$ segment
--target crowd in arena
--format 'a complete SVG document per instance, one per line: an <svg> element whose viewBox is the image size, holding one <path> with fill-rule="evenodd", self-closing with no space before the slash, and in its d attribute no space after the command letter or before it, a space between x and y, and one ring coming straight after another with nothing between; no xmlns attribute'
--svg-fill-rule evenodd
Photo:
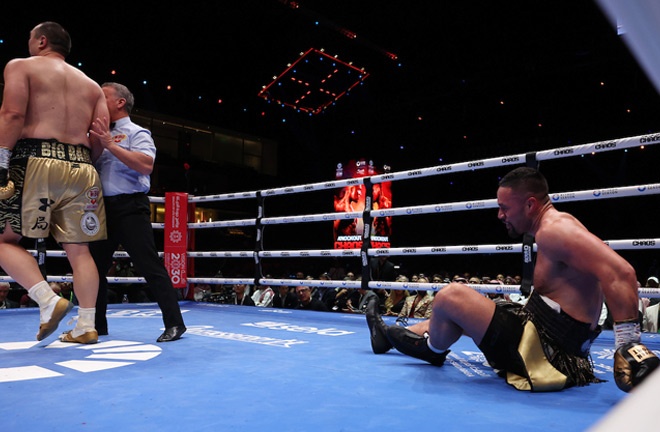
<svg viewBox="0 0 660 432"><path fill-rule="evenodd" d="M408 318L426 319L431 317L433 299L437 291L433 289L371 289L336 287L321 287L298 285L284 285L273 287L262 285L234 284L230 285L216 284L197 284L195 288L195 301L251 306L302 309L329 312L356 313L364 314L369 297L378 296L380 311L384 316L396 316L398 320L405 322ZM521 285L522 277L518 274L511 275L500 273L493 276L473 274L468 272L452 274L446 271L440 271L432 274L425 273L397 274L389 280L405 283L426 283L442 285L452 282L464 283L479 289L478 285L490 284L497 285ZM660 328L658 321L659 317L660 299L640 297L639 304L639 320L643 331L657 333ZM333 268L333 273L325 272L316 277L300 271L295 274L294 279L301 280L334 280L359 281L361 277L350 271L344 272ZM507 294L483 294L497 302L510 302L524 304L528 298L520 292ZM604 329L612 329L612 319L604 302L599 323ZM658 277L652 276L645 281L644 288L659 288Z"/></svg>
<svg viewBox="0 0 660 432"><path fill-rule="evenodd" d="M381 313L385 316L396 316L398 321L405 321L409 318L427 319L431 317L433 299L436 291L432 289L368 289L344 287L325 287L284 285L273 287L266 285L234 284L191 284L195 301L249 306L364 314L369 297L377 296ZM493 276L465 272L452 274L446 270L430 274L422 272L406 274L391 273L388 278L394 282L411 283L428 283L441 285L452 282L464 283L479 289L478 285L490 284L505 285L520 285L522 277L518 274L510 275L501 272ZM153 301L146 285L134 283L115 283L109 290L109 303L136 303ZM639 318L642 331L658 333L660 329L659 321L660 299L641 297L639 303ZM36 307L35 303L15 284L0 282L0 309L24 307ZM316 277L299 271L291 277L298 280L313 280L360 281L362 277L349 270L334 267ZM50 286L56 294L76 302L71 282L51 282ZM127 260L118 260L110 276L134 277L138 275ZM527 297L517 293L503 294L483 294L498 302L511 302L525 304ZM612 321L605 303L599 323L605 329L612 329ZM649 288L659 288L659 278L650 275L643 286Z"/></svg>

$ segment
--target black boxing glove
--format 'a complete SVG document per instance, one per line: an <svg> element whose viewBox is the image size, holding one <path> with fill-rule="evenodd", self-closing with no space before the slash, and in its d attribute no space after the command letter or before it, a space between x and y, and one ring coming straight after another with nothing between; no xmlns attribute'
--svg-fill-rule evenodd
<svg viewBox="0 0 660 432"><path fill-rule="evenodd" d="M8 170L9 169L0 167L0 187L5 187L7 186L9 182L9 177Z"/></svg>
<svg viewBox="0 0 660 432"><path fill-rule="evenodd" d="M9 174L8 170L9 162L11 154L11 150L5 147L0 147L0 199L7 199L11 197L14 193L14 184L9 178Z"/></svg>
<svg viewBox="0 0 660 432"><path fill-rule="evenodd" d="M660 365L660 359L650 350L643 344L636 342L629 342L619 347L616 351L614 357L614 376L617 387L623 391L628 392L633 388L639 384Z"/></svg>

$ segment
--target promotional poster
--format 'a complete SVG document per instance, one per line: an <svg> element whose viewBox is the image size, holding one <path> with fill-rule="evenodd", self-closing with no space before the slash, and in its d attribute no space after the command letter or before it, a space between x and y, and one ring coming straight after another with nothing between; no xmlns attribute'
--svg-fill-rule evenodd
<svg viewBox="0 0 660 432"><path fill-rule="evenodd" d="M364 228L362 217L335 220L333 228L334 249L355 249L362 247L362 236ZM363 184L344 186L336 192L334 198L334 207L336 212L365 212L366 188ZM336 179L342 179L357 178L381 174L389 171L389 167L385 166L381 169L376 168L373 161L358 160L352 161L345 165L341 163L337 164ZM375 217L372 224L371 237L371 246L375 248L384 247L389 248L392 225L392 217ZM372 210L384 209L392 207L392 199L391 182L372 184Z"/></svg>

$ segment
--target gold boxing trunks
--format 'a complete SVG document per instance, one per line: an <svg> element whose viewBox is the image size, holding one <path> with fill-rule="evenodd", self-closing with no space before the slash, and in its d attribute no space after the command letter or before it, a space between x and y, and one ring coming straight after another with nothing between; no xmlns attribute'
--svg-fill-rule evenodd
<svg viewBox="0 0 660 432"><path fill-rule="evenodd" d="M10 177L15 183L16 193L7 200L0 200L0 232L4 232L7 221L13 231L28 238L47 238L50 232L58 243L83 243L106 239L105 213L100 179L91 161L90 150L86 146L61 143L54 139L23 139L18 141L12 152L9 169Z"/></svg>

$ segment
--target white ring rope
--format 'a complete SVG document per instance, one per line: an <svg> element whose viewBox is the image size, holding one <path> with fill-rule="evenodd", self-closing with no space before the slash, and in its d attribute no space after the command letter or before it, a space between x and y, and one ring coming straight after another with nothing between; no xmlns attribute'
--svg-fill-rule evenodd
<svg viewBox="0 0 660 432"><path fill-rule="evenodd" d="M236 284L253 285L257 283L273 287L282 286L296 287L301 286L327 288L346 288L357 289L361 288L361 281L339 280L285 279L273 279L263 278L259 280L242 278L188 278L189 283L217 285L232 285ZM368 286L372 289L407 290L412 291L417 290L438 291L449 284L445 283L430 283L369 281ZM484 294L490 293L495 294L520 294L520 285L478 284L466 284L477 291ZM143 277L109 277L107 279L109 283L147 283ZM660 298L660 289L643 287L638 289L640 297L653 298ZM73 276L48 276L47 282L73 282ZM9 276L0 276L0 282L14 282Z"/></svg>
<svg viewBox="0 0 660 432"><path fill-rule="evenodd" d="M524 164L531 155L539 161L606 152L660 143L660 134L656 133L559 148L527 154L520 154L384 174L367 177L338 180L257 191L190 197L190 203L236 200L335 189L340 187L365 184L368 179L373 184L503 166ZM493 245L478 245L368 249L366 253L370 256L518 253L522 251L522 244L497 244ZM360 257L360 249L333 250L249 251L192 251L187 254L192 258L271 258L302 257ZM660 193L660 183L619 187L549 194L553 202L565 202L639 196ZM369 211L372 217L395 216L496 208L496 199L488 199ZM361 288L362 281L332 281L285 279L211 278L189 277L189 283L235 284L295 285ZM280 217L263 217L258 221L263 225L329 221L362 218L363 212L329 213ZM614 249L660 249L660 239L647 239L619 240L604 241ZM250 219L192 223L187 223L188 229L219 228L257 225L258 218ZM368 287L375 288L437 290L446 284L403 283L370 281ZM469 285L482 292L518 292L519 285ZM108 277L108 281L123 283L144 283L144 279L140 277ZM660 297L660 290L640 287L640 293L650 297ZM47 281L72 281L72 276L48 276ZM66 257L65 251L47 251L48 257ZM152 203L165 203L165 197L148 197ZM116 251L114 257L130 258L126 252ZM153 229L164 229L165 223L152 223ZM0 281L14 281L8 277L0 277ZM28 251L35 256L37 251Z"/></svg>
<svg viewBox="0 0 660 432"><path fill-rule="evenodd" d="M445 283L414 283L371 281L368 284L370 288L375 289L419 290L438 291L449 284ZM464 284L482 293L503 294L520 294L520 285L481 284ZM639 288L639 295L648 298L660 298L660 288L645 288Z"/></svg>
<svg viewBox="0 0 660 432"><path fill-rule="evenodd" d="M297 286L320 287L327 287L331 288L336 287L340 287L358 289L361 287L361 281L357 280L323 280L301 279L281 279L263 278L258 280L261 285L268 285L273 287L278 286Z"/></svg>
<svg viewBox="0 0 660 432"><path fill-rule="evenodd" d="M360 249L340 249L338 250L302 250L294 251L296 250L278 251L264 251L258 252L258 257L275 257L279 258L294 257L344 257L348 256L353 257L360 257Z"/></svg>
<svg viewBox="0 0 660 432"><path fill-rule="evenodd" d="M660 194L660 183L602 189L596 189L549 194L552 202L567 202L630 197L652 194ZM434 204L408 207L404 208L394 208L374 210L369 213L374 217L397 216L453 212L458 211L492 209L498 207L496 199L481 200Z"/></svg>
<svg viewBox="0 0 660 432"><path fill-rule="evenodd" d="M526 162L527 154L512 155L452 164L378 175L370 177L372 183L378 183L445 174L503 166L521 164ZM590 143L547 150L534 153L536 160L541 161L581 155L599 153L660 143L660 132L655 134L643 135Z"/></svg>
<svg viewBox="0 0 660 432"><path fill-rule="evenodd" d="M241 220L218 221L210 222L206 222L188 223L187 225L189 229L196 228L221 228L243 226L252 226L256 225L256 219L243 219ZM163 229L165 224L161 224Z"/></svg>
<svg viewBox="0 0 660 432"><path fill-rule="evenodd" d="M372 183L377 183L444 174L463 171L470 171L487 168L525 163L527 155L523 154L512 155L432 167L377 175L369 177ZM559 148L536 152L535 156L538 161L605 152L660 143L660 133L657 133L589 143L573 146ZM262 196L271 196L331 189L346 186L363 184L365 178L359 178L338 180L264 190ZM245 194L256 194L250 191Z"/></svg>
<svg viewBox="0 0 660 432"><path fill-rule="evenodd" d="M258 193L255 191L251 192L232 193L215 195L192 197L189 198L189 202L195 203L204 202L208 202L223 201L232 200L245 199L256 198Z"/></svg>
<svg viewBox="0 0 660 432"><path fill-rule="evenodd" d="M487 253L516 253L522 250L522 243L515 243L511 244L442 246L399 248L388 248L368 249L369 256L426 255L464 254ZM331 249L329 250L297 250L275 251L191 251L187 252L188 257L195 258L254 258L255 256L271 258L304 257L360 257L360 249ZM660 238L650 238L646 239L608 240L603 242L615 250L660 249ZM52 257L66 257L65 251L48 251L47 256ZM125 258L130 258L127 252L117 251L112 257ZM28 250L34 257L38 253L34 250Z"/></svg>
<svg viewBox="0 0 660 432"><path fill-rule="evenodd" d="M642 196L660 194L660 183L649 184L601 189L593 189L577 191L550 193L551 202L570 202ZM402 216L488 209L493 209L498 207L496 198L481 200L465 201L449 203L442 203L407 207L373 210L369 213L373 217ZM363 216L363 212L332 212L334 213L311 214L306 215L262 218L260 223L267 225L329 221L338 220L349 220L358 219ZM252 226L256 224L256 219L244 219L240 220L187 223L188 229L199 228L215 228L245 226ZM153 223L152 227L163 229L165 223Z"/></svg>
<svg viewBox="0 0 660 432"><path fill-rule="evenodd" d="M125 277L107 276L108 283L146 283L146 280L142 277ZM46 279L47 282L73 282L73 275L49 275ZM15 282L11 277L7 276L0 276L0 282Z"/></svg>
<svg viewBox="0 0 660 432"><path fill-rule="evenodd" d="M350 179L346 179L315 183L302 185L279 188L266 190L262 192L262 196L266 197L270 196L290 194L293 193L308 192L322 190L335 189L339 187L358 185L364 184L364 178L352 178Z"/></svg>
<svg viewBox="0 0 660 432"><path fill-rule="evenodd" d="M187 252L187 257L198 258L254 258L256 252L252 251L224 251L198 252L192 251L194 252Z"/></svg>
<svg viewBox="0 0 660 432"><path fill-rule="evenodd" d="M191 196L188 200L192 203L207 202L224 201L244 199L256 198L258 193L257 191L253 191L249 192L231 193L225 194L221 194L202 196ZM149 196L150 203L165 203L165 197Z"/></svg>
<svg viewBox="0 0 660 432"><path fill-rule="evenodd" d="M479 245L437 246L398 248L388 248L368 249L369 256L431 255L469 254L520 253L522 249L522 243ZM188 257L203 258L251 258L255 256L269 258L298 258L321 257L359 257L361 249L333 249L331 250L300 250L262 251L258 252L252 251L228 251L188 252ZM603 242L615 250L660 249L660 238L643 239L611 240ZM533 249L536 250L536 244Z"/></svg>
<svg viewBox="0 0 660 432"><path fill-rule="evenodd" d="M522 253L522 243L514 244L476 245L422 247L369 249L369 256L389 256L412 255L438 255L461 254L475 254L516 253ZM614 240L603 242L615 250L656 249L660 249L660 238L652 239ZM534 245L534 252L536 249L536 245Z"/></svg>
<svg viewBox="0 0 660 432"><path fill-rule="evenodd" d="M276 217L264 218L260 221L264 225L282 224L311 222L330 221L343 219L348 220L358 219L363 217L363 212L334 212L332 213L314 214L298 216Z"/></svg>

